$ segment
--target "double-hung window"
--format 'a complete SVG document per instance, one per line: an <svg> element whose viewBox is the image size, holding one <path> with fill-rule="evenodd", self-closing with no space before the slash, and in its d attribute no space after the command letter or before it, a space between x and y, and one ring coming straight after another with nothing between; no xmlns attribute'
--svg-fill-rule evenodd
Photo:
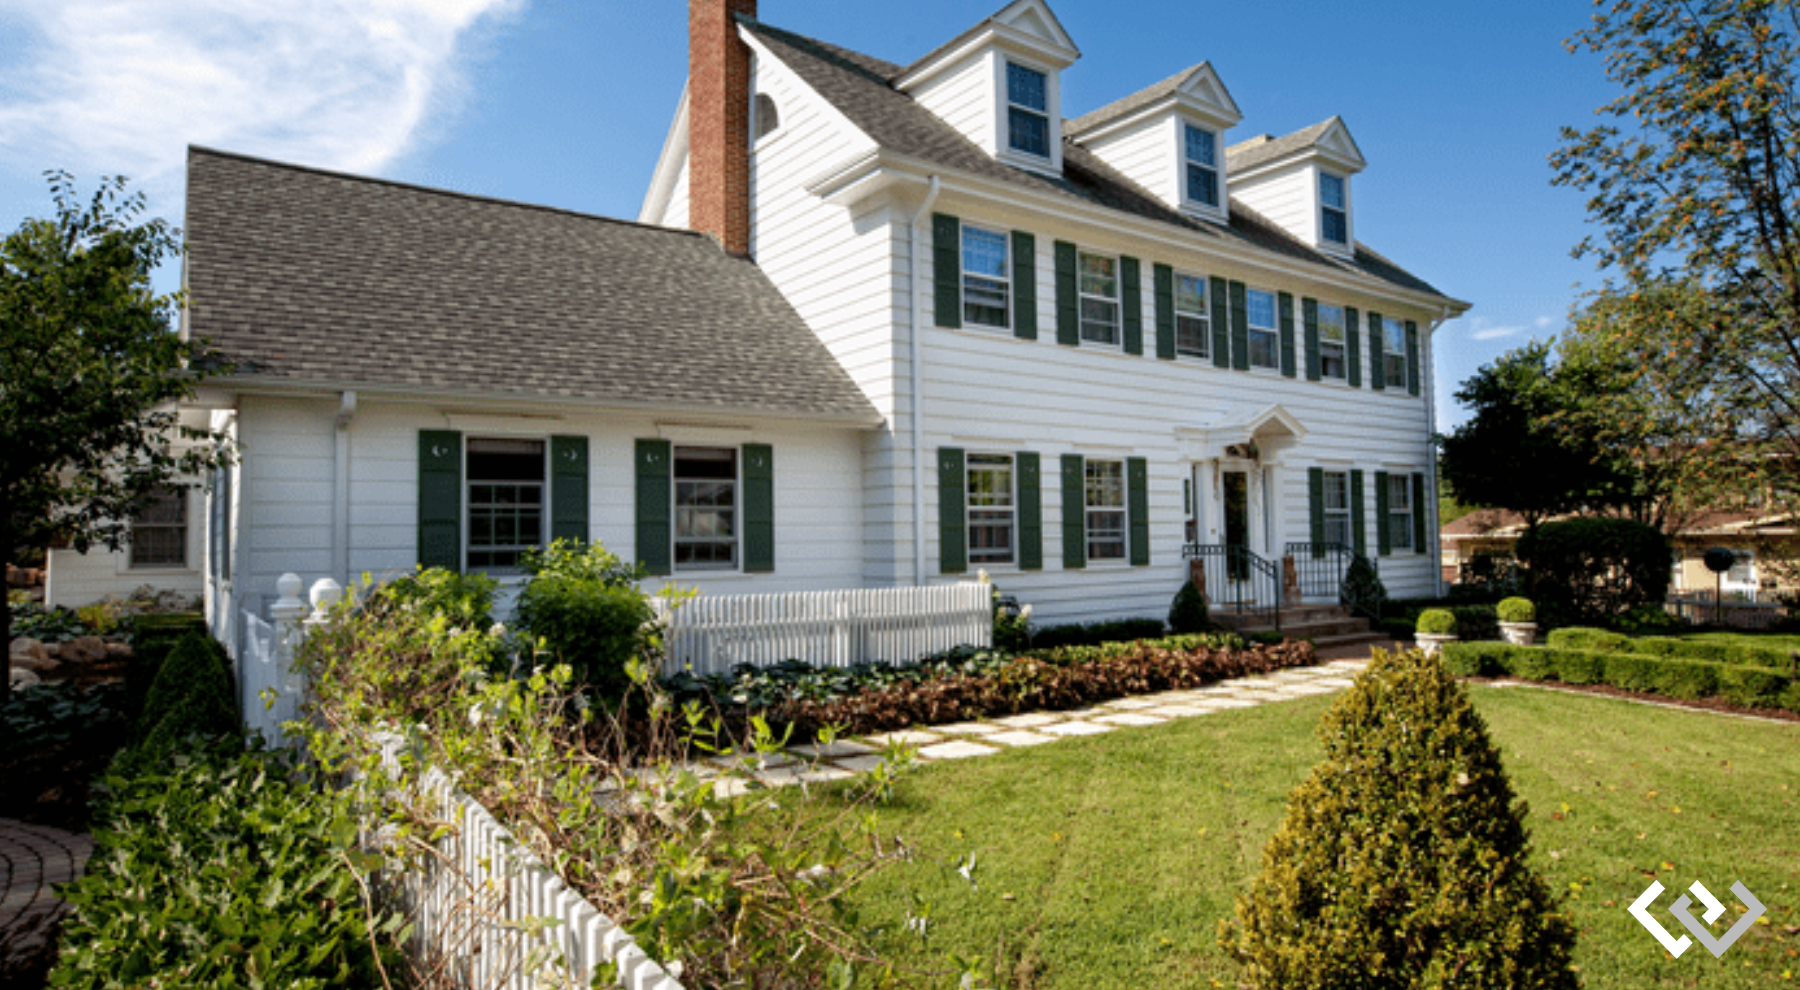
<svg viewBox="0 0 1800 990"><path fill-rule="evenodd" d="M1387 476L1388 497L1389 545L1396 550L1411 549L1413 540L1413 513L1411 475L1395 473Z"/></svg>
<svg viewBox="0 0 1800 990"><path fill-rule="evenodd" d="M679 571L731 570L737 566L738 528L738 452L735 448L677 447L673 449L674 541L674 568Z"/></svg>
<svg viewBox="0 0 1800 990"><path fill-rule="evenodd" d="M1011 564L1015 562L1016 505L1014 487L1014 461L1011 455L969 454L966 465L968 558L973 564Z"/></svg>
<svg viewBox="0 0 1800 990"><path fill-rule="evenodd" d="M1348 246L1348 217L1345 178L1321 171L1319 178L1319 189L1321 208L1321 237L1323 241L1334 244Z"/></svg>
<svg viewBox="0 0 1800 990"><path fill-rule="evenodd" d="M1080 330L1081 341L1116 345L1120 344L1120 294L1117 258L1081 252L1079 258Z"/></svg>
<svg viewBox="0 0 1800 990"><path fill-rule="evenodd" d="M1211 332L1207 309L1208 304L1207 281L1204 277L1176 274L1174 280L1174 304L1177 354L1203 358L1209 356Z"/></svg>
<svg viewBox="0 0 1800 990"><path fill-rule="evenodd" d="M1085 511L1087 554L1089 561L1126 559L1127 513L1125 463L1121 460L1090 460L1085 461Z"/></svg>
<svg viewBox="0 0 1800 990"><path fill-rule="evenodd" d="M1384 382L1392 385L1397 384L1404 387L1408 376L1405 327L1400 321L1383 317L1382 328L1383 376Z"/></svg>
<svg viewBox="0 0 1800 990"><path fill-rule="evenodd" d="M546 500L546 444L543 440L500 438L469 438L466 445L468 538L466 564L469 570L516 568L523 553L543 544Z"/></svg>
<svg viewBox="0 0 1800 990"><path fill-rule="evenodd" d="M187 564L187 491L182 487L166 486L155 490L138 510L132 521L130 535L130 568L185 568Z"/></svg>
<svg viewBox="0 0 1800 990"><path fill-rule="evenodd" d="M1004 234L964 225L962 229L962 247L963 317L966 324L1002 328L1009 327L1010 282L1008 276L1008 237Z"/></svg>
<svg viewBox="0 0 1800 990"><path fill-rule="evenodd" d="M1317 309L1321 376L1325 378L1346 379L1347 368L1346 313L1342 306L1320 304Z"/></svg>
<svg viewBox="0 0 1800 990"><path fill-rule="evenodd" d="M1046 73L1011 62L1007 62L1008 145L1013 150L1048 159L1050 155L1050 137L1048 107L1048 81Z"/></svg>
<svg viewBox="0 0 1800 990"><path fill-rule="evenodd" d="M1213 207L1219 206L1219 190L1217 160L1217 139L1214 133L1191 124L1184 124L1184 145L1186 196L1189 201Z"/></svg>
<svg viewBox="0 0 1800 990"><path fill-rule="evenodd" d="M1279 368L1278 333L1276 319L1276 298L1274 293L1250 289L1246 294L1249 353L1249 363L1252 367Z"/></svg>
<svg viewBox="0 0 1800 990"><path fill-rule="evenodd" d="M1351 546L1352 535L1349 476L1347 472L1325 471L1323 475L1323 515L1324 525L1323 534L1325 542L1347 548Z"/></svg>

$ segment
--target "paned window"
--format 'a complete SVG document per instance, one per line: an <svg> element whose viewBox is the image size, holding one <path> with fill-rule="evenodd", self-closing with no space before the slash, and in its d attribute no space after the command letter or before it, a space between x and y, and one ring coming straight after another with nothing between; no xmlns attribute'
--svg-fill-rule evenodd
<svg viewBox="0 0 1800 990"><path fill-rule="evenodd" d="M1279 368L1278 345L1278 333L1276 323L1276 299L1273 293L1250 289L1246 295L1247 320L1249 331L1249 364L1254 367Z"/></svg>
<svg viewBox="0 0 1800 990"><path fill-rule="evenodd" d="M730 570L737 566L738 529L737 525L738 453L735 448L677 447L673 449L674 526L674 567L679 571Z"/></svg>
<svg viewBox="0 0 1800 990"><path fill-rule="evenodd" d="M1015 527L1016 511L1013 458L1008 455L970 454L967 459L967 513L968 559L973 564L1010 564L1015 562Z"/></svg>
<svg viewBox="0 0 1800 990"><path fill-rule="evenodd" d="M1118 268L1118 258L1084 253L1079 254L1080 331L1082 341L1116 345L1120 343L1120 316Z"/></svg>
<svg viewBox="0 0 1800 990"><path fill-rule="evenodd" d="M1126 555L1127 521L1125 467L1123 461L1087 460L1085 464L1085 493L1087 556L1089 560L1124 560Z"/></svg>
<svg viewBox="0 0 1800 990"><path fill-rule="evenodd" d="M1050 144L1047 77L1045 73L1009 62L1007 66L1008 116L1008 141L1010 149L1045 158L1050 157Z"/></svg>
<svg viewBox="0 0 1800 990"><path fill-rule="evenodd" d="M1389 474L1387 478L1388 496L1389 546L1396 550L1412 548L1413 539L1413 514L1411 476L1404 474Z"/></svg>
<svg viewBox="0 0 1800 990"><path fill-rule="evenodd" d="M1216 148L1216 137L1213 132L1187 123L1184 131L1185 137L1184 142L1187 194L1187 200L1215 207L1219 206L1219 191Z"/></svg>
<svg viewBox="0 0 1800 990"><path fill-rule="evenodd" d="M1352 538L1349 476L1347 472L1327 472L1323 473L1323 499L1324 539L1327 544L1334 544L1347 548L1351 546Z"/></svg>
<svg viewBox="0 0 1800 990"><path fill-rule="evenodd" d="M1322 237L1326 242L1343 245L1348 245L1348 219L1346 201L1346 183L1343 177L1327 173L1320 173L1321 229Z"/></svg>
<svg viewBox="0 0 1800 990"><path fill-rule="evenodd" d="M1383 351L1383 381L1390 386L1405 386L1408 375L1405 327L1400 321L1384 317L1382 325Z"/></svg>
<svg viewBox="0 0 1800 990"><path fill-rule="evenodd" d="M187 564L187 491L179 487L166 487L156 490L140 508L132 520L130 546L130 568L185 568Z"/></svg>
<svg viewBox="0 0 1800 990"><path fill-rule="evenodd" d="M517 568L523 552L543 544L545 509L546 443L541 440L498 438L470 438L467 442L467 513L469 533L466 567L470 570Z"/></svg>
<svg viewBox="0 0 1800 990"><path fill-rule="evenodd" d="M1725 574L1724 583L1741 587L1754 587L1756 583L1755 558L1754 550L1746 548L1733 550L1734 556L1733 564Z"/></svg>
<svg viewBox="0 0 1800 990"><path fill-rule="evenodd" d="M1210 350L1210 326L1207 309L1208 303L1207 280L1202 277L1178 274L1174 277L1174 305L1176 332L1176 347L1178 354L1195 357L1208 357Z"/></svg>
<svg viewBox="0 0 1800 990"><path fill-rule="evenodd" d="M966 324L1004 328L1009 326L1008 240L1007 235L965 225L962 229L963 314Z"/></svg>
<svg viewBox="0 0 1800 990"><path fill-rule="evenodd" d="M1318 325L1321 375L1325 378L1345 379L1347 370L1346 316L1344 307L1320 304L1318 308Z"/></svg>

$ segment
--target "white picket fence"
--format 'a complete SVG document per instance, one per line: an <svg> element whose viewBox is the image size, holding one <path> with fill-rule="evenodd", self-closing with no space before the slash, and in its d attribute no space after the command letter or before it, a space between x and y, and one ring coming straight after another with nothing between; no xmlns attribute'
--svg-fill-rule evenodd
<svg viewBox="0 0 1800 990"><path fill-rule="evenodd" d="M723 673L741 662L763 667L791 659L826 667L844 667L862 663L911 663L923 655L963 645L987 648L992 646L992 589L986 582L964 582L920 587L723 596L700 595L671 608L665 600L653 599L665 630L665 674L687 667L695 674Z"/></svg>
<svg viewBox="0 0 1800 990"><path fill-rule="evenodd" d="M311 590L312 607L298 597L303 586L300 577L288 573L277 582L278 598L271 608L272 623L247 610L242 613L242 646L237 667L239 706L248 729L261 735L270 746L283 744L282 724L296 720L305 686L303 675L294 668L294 655L307 624L324 621L325 610L343 594L335 581L320 579Z"/></svg>

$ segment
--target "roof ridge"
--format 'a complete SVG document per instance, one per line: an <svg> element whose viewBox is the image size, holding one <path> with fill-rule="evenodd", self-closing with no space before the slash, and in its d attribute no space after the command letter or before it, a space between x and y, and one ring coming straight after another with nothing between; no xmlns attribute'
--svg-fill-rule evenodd
<svg viewBox="0 0 1800 990"><path fill-rule="evenodd" d="M697 237L706 237L700 232L679 228L656 225L547 205L469 193L395 180L297 164L192 144L188 144L190 163L196 154L228 159L294 172L299 172L368 184L385 186L439 196L455 198L494 205L558 214L655 232Z"/></svg>
<svg viewBox="0 0 1800 990"><path fill-rule="evenodd" d="M766 33L788 43L807 50L809 54L827 60L837 67L856 74L889 88L893 89L893 80L904 73L905 68L874 56L852 50L774 26L762 21L740 14L736 20L753 31ZM873 72L845 57L843 53L854 54L894 70L886 75Z"/></svg>

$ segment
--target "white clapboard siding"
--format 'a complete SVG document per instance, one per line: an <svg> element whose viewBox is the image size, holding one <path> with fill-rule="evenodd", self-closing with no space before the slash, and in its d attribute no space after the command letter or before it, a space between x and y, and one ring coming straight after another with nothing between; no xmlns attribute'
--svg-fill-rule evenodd
<svg viewBox="0 0 1800 990"><path fill-rule="evenodd" d="M965 645L986 648L992 645L992 587L976 581L921 587L848 590L762 595L700 596L671 608L665 600L656 600L659 618L665 625L666 673L685 667L698 675L725 672L741 662L763 667L794 659L823 667L845 667L863 663L911 663L923 655Z"/></svg>

